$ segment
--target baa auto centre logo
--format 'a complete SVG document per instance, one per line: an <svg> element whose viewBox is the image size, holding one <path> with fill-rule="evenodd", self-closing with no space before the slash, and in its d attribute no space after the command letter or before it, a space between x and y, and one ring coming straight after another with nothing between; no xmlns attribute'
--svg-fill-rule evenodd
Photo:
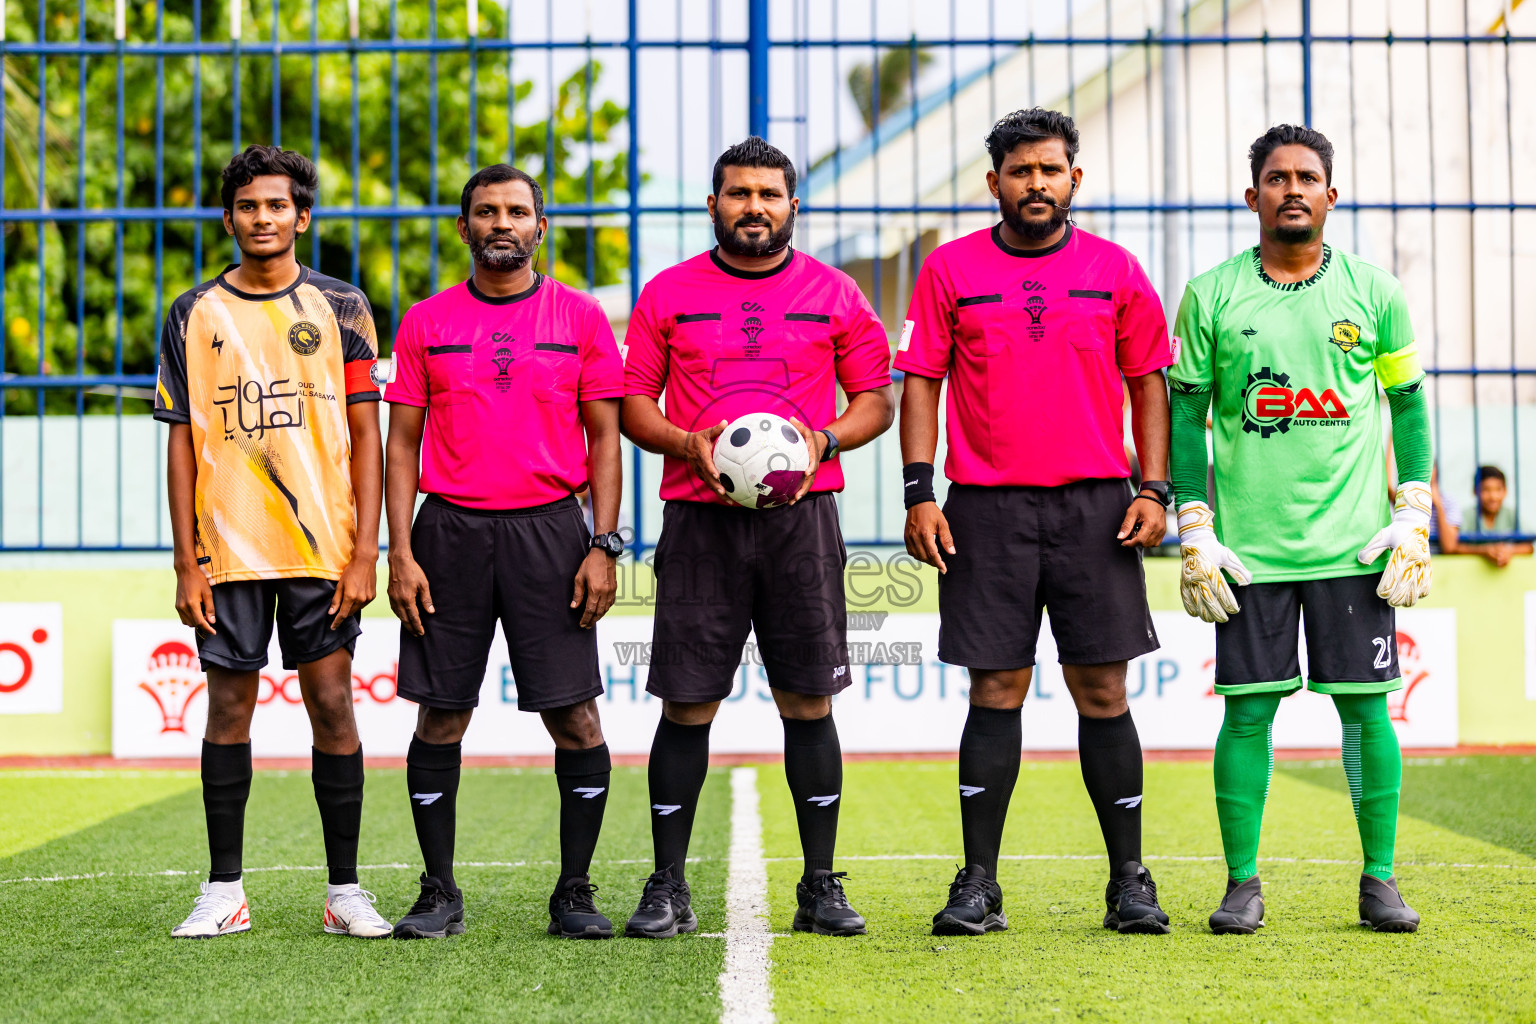
<svg viewBox="0 0 1536 1024"><path fill-rule="evenodd" d="M63 636L62 605L58 603L0 603L0 714L56 714L63 712Z"/></svg>

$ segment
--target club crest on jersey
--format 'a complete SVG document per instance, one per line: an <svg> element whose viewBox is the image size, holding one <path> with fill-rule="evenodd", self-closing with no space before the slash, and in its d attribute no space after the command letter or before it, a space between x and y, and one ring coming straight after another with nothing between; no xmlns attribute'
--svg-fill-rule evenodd
<svg viewBox="0 0 1536 1024"><path fill-rule="evenodd" d="M740 329L747 339L744 348L744 354L749 357L756 358L761 352L760 336L764 329L761 319L756 316L749 316L744 320Z"/></svg>
<svg viewBox="0 0 1536 1024"><path fill-rule="evenodd" d="M293 351L300 355L306 356L311 355L318 350L321 340L320 330L313 324L307 321L300 321L293 324L288 331L288 341Z"/></svg>
<svg viewBox="0 0 1536 1024"><path fill-rule="evenodd" d="M1360 327L1346 319L1332 323L1332 335L1329 341L1339 347L1343 352L1348 353L1360 345Z"/></svg>
<svg viewBox="0 0 1536 1024"><path fill-rule="evenodd" d="M1243 394L1242 420L1244 432L1258 433L1262 439L1277 433L1287 433L1292 426L1348 427L1351 416L1334 390L1330 388L1319 394L1308 388L1293 389L1288 374L1274 372L1271 367L1266 366L1249 375Z"/></svg>

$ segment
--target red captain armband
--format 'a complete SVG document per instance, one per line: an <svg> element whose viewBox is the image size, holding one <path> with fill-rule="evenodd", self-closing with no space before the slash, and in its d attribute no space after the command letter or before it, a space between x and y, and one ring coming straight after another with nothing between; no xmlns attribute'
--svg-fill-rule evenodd
<svg viewBox="0 0 1536 1024"><path fill-rule="evenodd" d="M345 391L348 396L371 392L378 393L383 383L379 378L377 359L348 361L345 365Z"/></svg>

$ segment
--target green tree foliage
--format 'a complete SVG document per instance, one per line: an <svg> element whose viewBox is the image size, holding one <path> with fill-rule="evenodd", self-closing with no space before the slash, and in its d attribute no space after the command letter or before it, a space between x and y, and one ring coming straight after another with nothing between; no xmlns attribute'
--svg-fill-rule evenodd
<svg viewBox="0 0 1536 1024"><path fill-rule="evenodd" d="M925 50L912 47L886 49L877 58L878 74L868 62L855 65L848 73L848 87L867 129L872 131L879 120L910 102L913 84L924 69L932 63L933 56ZM878 110L876 104L875 84L878 76Z"/></svg>
<svg viewBox="0 0 1536 1024"><path fill-rule="evenodd" d="M3 367L6 374L39 373L60 374L115 372L119 330L124 373L151 373L163 312L179 293L222 270L234 253L220 221L192 211L220 207L220 170L235 151L235 65L227 56L118 57L51 57L40 75L38 56L4 58L4 199L10 209L106 208L123 205L187 209L187 217L168 221L4 222ZM456 213L463 183L473 168L509 158L544 183L547 204L622 204L627 188L627 152L614 143L628 111L598 94L605 67L583 51L460 51L283 55L275 67L279 117L274 121L274 66L269 54L247 53L239 60L239 144L278 142L315 158L320 172L320 205L332 211L358 206L360 217L317 217L298 247L301 260L343 280L357 280L371 299L385 353L399 318L412 303L467 276L470 264L453 217L368 218L368 207L442 205ZM620 221L567 218L553 223L539 269L586 289L621 282L628 266L628 236ZM428 39L432 4L400 2L392 20L388 0L361 0L360 40ZM202 2L202 41L228 41L227 5L209 0L166 0L162 32L170 43L193 40L193 4ZM67 43L81 38L76 0L46 0L45 39ZM311 39L310 0L280 0L277 35L284 42ZM46 398L48 411L112 410L115 397L55 389ZM271 39L273 10L267 0L244 0L243 44ZM319 3L319 40L348 38L346 4ZM155 5L128 4L129 43L156 39ZM36 7L12 3L7 38L17 42L37 39ZM86 40L112 40L112 4L86 4ZM464 4L439 9L437 39L463 39L467 33ZM480 39L507 37L504 10L481 4ZM6 391L6 413L35 411L33 392ZM122 74L122 179L117 175L118 74ZM354 59L359 136L355 156L352 141ZM40 80L44 167L38 168ZM310 119L318 74L318 126ZM555 87L536 90L552 71ZM126 408L143 412L148 405L135 399Z"/></svg>

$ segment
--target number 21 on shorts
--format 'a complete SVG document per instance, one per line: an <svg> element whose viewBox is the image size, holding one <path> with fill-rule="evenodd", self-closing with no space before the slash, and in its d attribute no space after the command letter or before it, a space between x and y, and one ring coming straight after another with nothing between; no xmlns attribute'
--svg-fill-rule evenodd
<svg viewBox="0 0 1536 1024"><path fill-rule="evenodd" d="M1382 669L1391 668L1392 648L1395 637L1374 637L1372 642L1378 650L1373 663L1374 668Z"/></svg>

